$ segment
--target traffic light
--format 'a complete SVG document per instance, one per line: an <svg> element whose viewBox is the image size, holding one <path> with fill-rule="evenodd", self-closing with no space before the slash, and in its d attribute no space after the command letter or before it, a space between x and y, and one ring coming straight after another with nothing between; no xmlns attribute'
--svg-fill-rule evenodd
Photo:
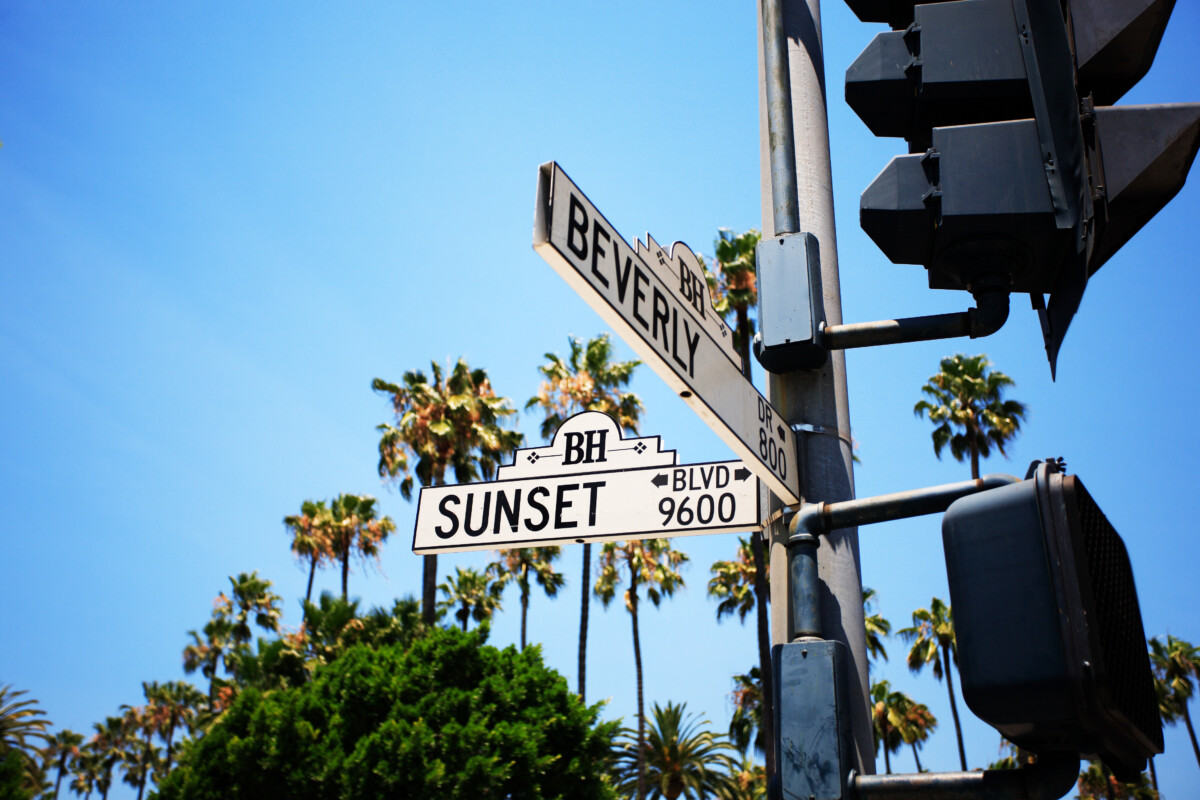
<svg viewBox="0 0 1200 800"><path fill-rule="evenodd" d="M846 99L875 135L903 137L911 153L893 159L861 196L860 225L893 262L926 266L930 288L974 290L987 283L1030 294L1039 310L1052 373L1065 334L1082 297L1088 278L1180 190L1200 145L1200 103L1108 108L1149 70L1175 0L955 0L917 4L903 0L847 0L860 19L887 23L896 30L878 35L846 72Z"/></svg>
<svg viewBox="0 0 1200 800"><path fill-rule="evenodd" d="M1077 477L1062 474L1055 463L1039 463L1031 479L956 500L943 516L943 536L963 696L971 710L1012 742L1035 753L1081 753L1101 758L1121 780L1133 780L1145 768L1145 758L1163 750L1163 738L1137 595L1128 555L1122 540Z"/></svg>

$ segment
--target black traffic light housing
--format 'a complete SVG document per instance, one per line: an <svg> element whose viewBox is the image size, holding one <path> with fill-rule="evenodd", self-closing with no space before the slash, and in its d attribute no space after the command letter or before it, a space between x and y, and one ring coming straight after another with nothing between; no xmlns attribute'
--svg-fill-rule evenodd
<svg viewBox="0 0 1200 800"><path fill-rule="evenodd" d="M1145 766L1145 758L1163 751L1162 732L1132 569L1124 543L1077 477L1064 475L1053 462L1037 463L1031 479L956 500L943 516L943 536L963 695L971 711L1019 746L1036 753L1076 752L1099 757L1123 780L1133 780Z"/></svg>
<svg viewBox="0 0 1200 800"><path fill-rule="evenodd" d="M906 138L911 154L894 158L861 197L861 226L893 262L925 265L931 288L976 290L981 282L1006 284L1010 291L1028 292L1039 310L1051 369L1090 276L1180 190L1200 145L1200 104L1106 108L1147 73L1175 0L953 0L920 4L901 0L847 0L861 20L886 22L898 30L878 35L847 71L846 99L876 135Z"/></svg>

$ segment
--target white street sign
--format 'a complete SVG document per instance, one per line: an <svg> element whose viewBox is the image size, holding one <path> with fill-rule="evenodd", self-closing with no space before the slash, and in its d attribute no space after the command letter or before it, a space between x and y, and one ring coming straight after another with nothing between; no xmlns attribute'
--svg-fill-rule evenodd
<svg viewBox="0 0 1200 800"><path fill-rule="evenodd" d="M757 486L751 471L738 461L677 465L675 451L662 451L659 436L623 439L618 425L601 412L582 412L563 423L550 446L517 450L513 465L499 467L496 481L421 488L412 552L420 554L688 535L750 531L760 528Z"/></svg>
<svg viewBox="0 0 1200 800"><path fill-rule="evenodd" d="M733 348L731 331L713 310L698 259L686 245L677 242L667 251L647 236L648 245L629 245L555 162L540 166L533 247L587 303L647 362L778 496L791 505L800 503L795 436L781 416L742 374L740 360Z"/></svg>

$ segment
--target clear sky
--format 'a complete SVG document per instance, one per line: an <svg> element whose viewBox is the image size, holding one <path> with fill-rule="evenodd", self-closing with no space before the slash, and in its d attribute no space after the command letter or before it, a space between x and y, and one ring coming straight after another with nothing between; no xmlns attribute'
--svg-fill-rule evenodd
<svg viewBox="0 0 1200 800"><path fill-rule="evenodd" d="M30 691L56 725L81 730L141 698L141 681L182 678L181 650L233 573L258 569L286 599L285 625L297 626L306 573L291 557L281 520L305 500L372 492L398 525L377 569L354 569L350 590L366 607L419 591L420 560L410 552L414 507L377 478L375 425L389 416L369 382L464 355L520 406L536 391L543 354L605 330L598 318L530 248L537 164L556 159L628 240L646 233L711 254L716 229L760 227L754 4L748 2L602 3L7 3L0 6L0 275L0 583L8 607L0 619L0 682ZM938 342L851 352L847 359L860 497L968 478L968 466L933 456L929 425L911 412L941 356L986 351L1032 412L1007 461L994 456L983 469L1023 474L1031 459L1064 455L1127 542L1138 581L1146 632L1200 641L1194 591L1200 552L1191 505L1198 443L1194 232L1200 217L1196 176L1177 198L1093 278L1060 357L1058 383L1051 383L1035 313L1017 296L1007 326L988 340ZM966 309L967 295L927 290L922 269L890 264L857 227L858 195L904 143L873 138L842 100L843 71L881 27L859 23L839 1L826 0L823 11L844 316L850 322ZM705 588L711 562L735 555L733 535L678 540L691 559L683 593L642 616L648 702L685 701L724 729L732 676L757 660L750 628L717 621ZM947 597L938 518L863 528L862 574L897 629L934 596ZM632 721L636 702L628 614L595 604L589 644L588 699L612 698L605 714ZM730 458L728 448L645 366L633 381L647 408L643 427L688 462ZM1151 73L1122 102L1195 101L1200 8L1179 2ZM581 551L568 547L562 563L569 585L557 601L534 596L529 627L549 663L575 683ZM875 673L929 705L943 723L921 758L933 770L958 767L945 687L906 669L900 640ZM1168 729L1158 772L1166 797L1189 797L1200 774L1181 727ZM997 759L998 734L964 713L970 765ZM515 595L492 629L495 644L519 638ZM442 574L485 555L442 557ZM522 414L519 428L537 444L538 418ZM319 574L317 589L337 590L337 573Z"/></svg>

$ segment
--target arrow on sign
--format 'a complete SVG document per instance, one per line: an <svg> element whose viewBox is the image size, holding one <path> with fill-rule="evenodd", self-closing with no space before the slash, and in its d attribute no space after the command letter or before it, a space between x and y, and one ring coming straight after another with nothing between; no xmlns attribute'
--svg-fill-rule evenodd
<svg viewBox="0 0 1200 800"><path fill-rule="evenodd" d="M540 166L533 247L653 370L727 443L739 458L787 504L800 503L795 434L779 421L784 419L741 373L740 358L733 352L726 325L714 311L694 253L678 242L668 252L648 237L649 245L629 245L555 162Z"/></svg>
<svg viewBox="0 0 1200 800"><path fill-rule="evenodd" d="M734 476L737 481L744 481L752 476L752 472L744 467L740 467L735 470Z"/></svg>
<svg viewBox="0 0 1200 800"><path fill-rule="evenodd" d="M652 484L661 488L667 484L669 480L668 476L664 473L655 476L651 481Z"/></svg>

